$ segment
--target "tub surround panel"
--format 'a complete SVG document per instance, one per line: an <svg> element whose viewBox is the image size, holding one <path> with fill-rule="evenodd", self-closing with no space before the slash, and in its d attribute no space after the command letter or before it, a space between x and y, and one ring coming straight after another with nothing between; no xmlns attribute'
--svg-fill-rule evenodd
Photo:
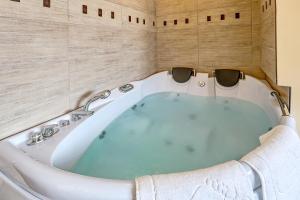
<svg viewBox="0 0 300 200"><path fill-rule="evenodd" d="M166 70L172 67L178 66L185 67L194 67L201 71L206 72L218 68L231 68L240 69L260 78L264 78L264 75L260 69L260 48L259 35L260 31L259 8L259 4L257 0L226 0L222 1L198 0L179 1L160 0L156 2L158 31L157 38L157 62L159 70ZM185 24L185 19L189 19L189 23ZM178 24L174 24L174 20L178 20Z"/></svg>
<svg viewBox="0 0 300 200"><path fill-rule="evenodd" d="M71 3L66 0L52 0L50 8L43 7L43 1L30 0L20 2L2 1L0 9L0 63L1 67L0 74L0 98L2 114L0 116L0 139L53 118L84 104L88 97L96 91L113 88L133 80L144 78L155 72L155 45L156 31L152 24L155 19L153 8L148 1L132 1L122 2L98 0L84 1L75 0ZM132 15L133 19L140 17L140 23L127 23L128 15ZM82 14L82 5L87 5L87 14ZM98 9L102 9L103 17L98 16ZM114 12L114 19L111 18L111 12ZM144 18L146 23L142 24Z"/></svg>

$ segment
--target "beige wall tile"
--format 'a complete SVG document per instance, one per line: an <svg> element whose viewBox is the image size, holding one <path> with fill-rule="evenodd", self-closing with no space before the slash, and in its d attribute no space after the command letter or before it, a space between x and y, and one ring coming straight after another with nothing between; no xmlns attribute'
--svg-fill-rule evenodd
<svg viewBox="0 0 300 200"><path fill-rule="evenodd" d="M269 1L264 1L260 0L259 4L260 4L261 26L261 31L260 35L261 41L261 66L263 70L273 83L277 83L277 73L276 52L276 26L275 5L275 1L271 0L271 6Z"/></svg>
<svg viewBox="0 0 300 200"><path fill-rule="evenodd" d="M193 28L189 29L182 29L174 30L159 30L157 34L157 63L160 70L166 69L165 70L169 69L173 67L196 67L198 64L198 49L197 28Z"/></svg>
<svg viewBox="0 0 300 200"><path fill-rule="evenodd" d="M249 74L253 68L253 73L258 77L264 77L263 71L259 70L260 62L260 21L258 21L259 10L260 4L255 0L223 0L219 1L203 0L191 1L193 0L179 1L156 0L158 30L157 37L157 58L158 66L161 70L176 66L182 66L195 67L202 71L206 68L210 70L217 68L230 68L243 69ZM190 18L190 24L184 24L184 18ZM174 19L178 19L178 25L174 25ZM240 18L236 19L236 13L240 13ZM225 20L221 20L221 15L225 15ZM212 21L206 20L209 15ZM168 23L164 27L164 21Z"/></svg>
<svg viewBox="0 0 300 200"><path fill-rule="evenodd" d="M100 90L113 88L131 81L143 78L159 70L167 70L174 66L194 67L201 71L209 72L217 68L230 68L239 69L258 78L264 78L265 74L261 70L259 66L276 83L275 7L275 0L262 12L262 6L266 1L256 0L222 0L218 1L202 0L82 0L51 0L51 8L44 8L41 0L27 0L20 3L2 0L0 5L0 108L3 113L0 117L1 138L47 120L82 105L92 94ZM82 14L82 5L88 5L88 14ZM103 17L98 16L98 9L102 9ZM240 13L240 19L235 19L235 13ZM225 20L220 20L220 14L225 14ZM207 22L207 16L211 16L211 22ZM114 19L111 18L111 12L114 12ZM189 24L185 23L185 19L189 19ZM163 26L165 20L168 26ZM131 15L132 23L128 20ZM177 26L173 23L177 19ZM135 22L139 17L139 23Z"/></svg>
<svg viewBox="0 0 300 200"><path fill-rule="evenodd" d="M149 13L155 14L155 2L151 0L105 0L114 3L120 4L120 5L131 8L137 10Z"/></svg>
<svg viewBox="0 0 300 200"><path fill-rule="evenodd" d="M198 23L201 24L205 24L224 25L251 25L252 23L252 11L251 2L247 4L238 4L232 7L217 8L204 10L199 10L198 13ZM240 18L236 20L235 15L236 13L240 13ZM207 16L211 16L211 22L207 22ZM225 15L225 20L221 20L221 14Z"/></svg>
<svg viewBox="0 0 300 200"><path fill-rule="evenodd" d="M199 33L198 31L199 37L199 46L200 50L202 48L219 47L223 48L224 47L236 47L241 46L239 47L251 46L252 44L252 31L251 33L252 28L251 25L231 25L225 26L211 25L207 25L205 26L199 26ZM227 49L228 52L231 49Z"/></svg>
<svg viewBox="0 0 300 200"><path fill-rule="evenodd" d="M156 29L151 22L156 20L152 5L147 1L135 1L119 2L99 0L87 0L83 1L75 0L71 3L66 0L51 0L51 8L43 8L41 0L26 0L19 3L10 1L1 1L0 14L0 101L1 112L0 117L0 138L2 138L48 120L62 114L83 104L91 94L101 90L113 88L131 81L148 76L156 71L156 60L155 51ZM129 14L141 18L139 24L129 25L125 16ZM82 14L82 5L88 5L88 14ZM98 17L98 11L101 7L104 16ZM110 18L112 10L115 15L114 19ZM143 25L143 18L147 23Z"/></svg>
<svg viewBox="0 0 300 200"><path fill-rule="evenodd" d="M67 17L68 9L68 0L52 0L51 3L51 8L49 8L43 7L43 1L39 0L28 0L17 2L12 1L8 0L1 0L0 6L0 17L8 17L26 19L39 20L48 21L63 22L67 22L68 20L68 15Z"/></svg>
<svg viewBox="0 0 300 200"><path fill-rule="evenodd" d="M203 10L219 8L223 8L241 6L248 7L250 3L251 5L251 0L220 0L216 1L208 0L198 0L198 8L199 10Z"/></svg>
<svg viewBox="0 0 300 200"><path fill-rule="evenodd" d="M193 12L185 12L177 14L173 14L157 17L157 27L159 30L174 29L174 30L179 29L185 29L196 28L197 26L197 12L195 11ZM174 24L174 20L177 20L177 24ZM167 22L167 24L165 27L164 22ZM188 23L186 23L186 19L188 19Z"/></svg>
<svg viewBox="0 0 300 200"><path fill-rule="evenodd" d="M68 27L65 23L48 22L17 19L0 17L0 64L1 68L0 73L0 107L1 111L0 120L0 124L1 136L4 137L19 130L25 129L29 127L47 120L64 113L69 106L68 89L69 91L68 72L67 43Z"/></svg>
<svg viewBox="0 0 300 200"><path fill-rule="evenodd" d="M177 13L187 12L196 11L197 9L197 0L156 0L156 15L158 16L162 16Z"/></svg>

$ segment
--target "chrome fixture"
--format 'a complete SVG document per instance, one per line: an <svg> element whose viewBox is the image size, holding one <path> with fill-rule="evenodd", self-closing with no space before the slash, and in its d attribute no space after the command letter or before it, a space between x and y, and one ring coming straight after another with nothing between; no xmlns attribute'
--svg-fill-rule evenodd
<svg viewBox="0 0 300 200"><path fill-rule="evenodd" d="M59 124L59 127L65 127L69 125L70 125L70 120L60 120L58 124Z"/></svg>
<svg viewBox="0 0 300 200"><path fill-rule="evenodd" d="M94 112L92 111L80 111L76 112L72 114L71 115L71 121L75 122L80 120L84 117L85 117L93 115Z"/></svg>
<svg viewBox="0 0 300 200"><path fill-rule="evenodd" d="M111 91L109 90L105 90L97 94L89 100L88 101L85 105L83 109L86 112L90 112L89 109L90 104L98 100L99 99L104 99L108 98L111 94Z"/></svg>
<svg viewBox="0 0 300 200"><path fill-rule="evenodd" d="M43 136L41 131L39 132L35 132L31 133L29 140L27 141L27 145L32 145L37 144L44 141L45 139Z"/></svg>
<svg viewBox="0 0 300 200"><path fill-rule="evenodd" d="M199 86L201 87L205 87L206 86L206 82L204 81L199 81Z"/></svg>
<svg viewBox="0 0 300 200"><path fill-rule="evenodd" d="M131 84L126 84L124 85L119 87L119 91L125 93L126 93L132 90L133 88L134 90L134 86Z"/></svg>
<svg viewBox="0 0 300 200"><path fill-rule="evenodd" d="M32 145L37 144L44 141L49 138L53 136L55 134L59 132L59 129L57 124L52 124L54 125L47 125L43 127L42 128L39 132L35 132L31 133L29 140L27 141L27 145Z"/></svg>
<svg viewBox="0 0 300 200"><path fill-rule="evenodd" d="M281 97L279 93L277 91L273 91L272 90L271 95L276 98L280 106L282 112L282 116L289 116L290 114L288 108L288 106L285 102Z"/></svg>
<svg viewBox="0 0 300 200"><path fill-rule="evenodd" d="M50 137L59 132L58 124L52 124L54 125L49 125L42 127L42 131L41 129L42 136L46 139Z"/></svg>
<svg viewBox="0 0 300 200"><path fill-rule="evenodd" d="M246 76L244 72L240 72L240 78L241 80L245 80L246 78Z"/></svg>

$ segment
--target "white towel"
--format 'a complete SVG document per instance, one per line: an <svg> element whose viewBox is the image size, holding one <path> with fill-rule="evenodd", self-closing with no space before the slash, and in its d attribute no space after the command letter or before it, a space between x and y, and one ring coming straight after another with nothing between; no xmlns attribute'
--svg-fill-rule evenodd
<svg viewBox="0 0 300 200"><path fill-rule="evenodd" d="M286 126L279 126L260 138L262 145L241 159L251 166L257 173L261 179L263 196L264 200L300 200L300 141L296 132L292 129Z"/></svg>
<svg viewBox="0 0 300 200"><path fill-rule="evenodd" d="M253 189L243 166L238 161L231 161L220 165L210 168L188 172L173 174L148 176L142 177L136 179L136 200L253 200L254 196Z"/></svg>

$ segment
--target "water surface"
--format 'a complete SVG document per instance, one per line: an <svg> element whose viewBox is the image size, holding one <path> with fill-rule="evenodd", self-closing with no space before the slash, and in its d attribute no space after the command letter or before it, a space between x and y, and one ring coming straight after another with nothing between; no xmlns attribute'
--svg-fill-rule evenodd
<svg viewBox="0 0 300 200"><path fill-rule="evenodd" d="M259 145L259 136L268 131L272 126L271 122L264 111L258 106L249 102L232 98L218 97L202 97L183 94L171 93L159 93L147 97L126 111L111 123L104 131L100 132L98 136L89 147L84 154L71 170L72 172L89 176L113 179L133 179L140 176L147 175L178 172L209 167L227 161L240 158Z"/></svg>

